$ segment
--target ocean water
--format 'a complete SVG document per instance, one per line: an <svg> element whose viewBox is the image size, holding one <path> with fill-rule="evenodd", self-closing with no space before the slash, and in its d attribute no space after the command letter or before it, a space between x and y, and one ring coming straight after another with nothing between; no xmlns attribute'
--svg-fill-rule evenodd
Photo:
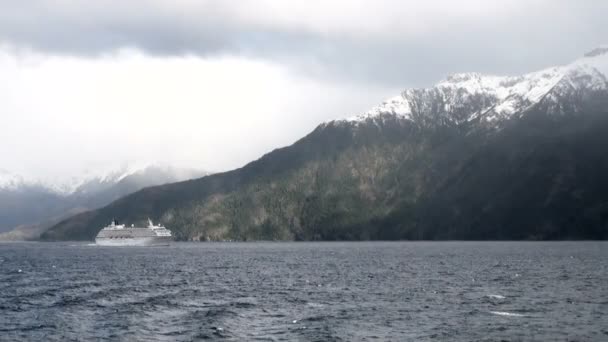
<svg viewBox="0 0 608 342"><path fill-rule="evenodd" d="M78 341L82 340L133 341L250 340L273 341L457 341L538 340L608 341L608 242L350 242L343 243L176 243L172 247L149 248L100 247L83 244L55 243L0 243L0 341Z"/></svg>

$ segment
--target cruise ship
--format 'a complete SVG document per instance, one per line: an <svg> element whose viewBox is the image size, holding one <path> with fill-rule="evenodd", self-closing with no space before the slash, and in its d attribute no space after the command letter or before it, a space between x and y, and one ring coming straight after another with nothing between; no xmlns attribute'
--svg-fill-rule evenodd
<svg viewBox="0 0 608 342"><path fill-rule="evenodd" d="M152 221L148 219L148 227L136 227L133 225L127 227L123 224L119 224L114 220L107 226L102 229L96 236L95 241L97 245L106 246L168 246L173 239L171 231L161 225L154 225Z"/></svg>

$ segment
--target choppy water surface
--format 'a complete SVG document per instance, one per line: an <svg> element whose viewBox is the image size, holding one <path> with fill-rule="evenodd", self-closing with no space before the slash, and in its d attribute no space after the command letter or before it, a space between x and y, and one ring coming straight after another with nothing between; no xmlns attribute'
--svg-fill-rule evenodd
<svg viewBox="0 0 608 342"><path fill-rule="evenodd" d="M608 242L584 242L521 243L513 242L404 242L393 243L179 243L167 248L119 248L47 243L0 244L0 340L133 340L162 341L210 339L246 340L395 340L584 340L597 341L608 340Z"/></svg>

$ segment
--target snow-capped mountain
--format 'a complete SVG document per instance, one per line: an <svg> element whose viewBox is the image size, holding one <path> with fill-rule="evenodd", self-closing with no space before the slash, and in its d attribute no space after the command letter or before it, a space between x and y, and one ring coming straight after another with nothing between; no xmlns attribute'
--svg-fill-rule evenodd
<svg viewBox="0 0 608 342"><path fill-rule="evenodd" d="M4 169L0 169L0 191L10 191L15 192L33 190L44 191L61 196L68 196L77 194L82 195L89 193L93 193L118 183L131 176L142 176L151 172L161 173L165 174L170 181L175 181L188 179L199 176L205 172L193 169L179 169L166 165L149 163L141 164L126 164L118 167L102 169L98 168L84 170L81 174L69 177L28 177L17 174Z"/></svg>
<svg viewBox="0 0 608 342"><path fill-rule="evenodd" d="M587 97L608 90L608 47L599 47L586 54L581 58L568 65L553 67L520 76L506 76L484 75L477 73L464 73L452 75L441 81L431 88L405 90L399 95L391 98L367 112L341 121L354 123L380 118L385 115L392 115L424 125L440 123L447 124L460 124L468 122L478 122L487 126L500 127L502 122L515 116L522 115L528 110L538 105L550 106L553 113L576 112L581 101L585 100L581 96Z"/></svg>
<svg viewBox="0 0 608 342"><path fill-rule="evenodd" d="M24 186L28 183L20 176L3 169L0 169L0 190L15 190L20 188Z"/></svg>
<svg viewBox="0 0 608 342"><path fill-rule="evenodd" d="M0 233L18 227L18 234L11 234L11 237L26 238L32 237L30 233L39 233L45 228L70 214L101 207L121 197L146 187L181 181L205 176L210 173L201 170L177 168L159 164L130 164L114 168L95 168L76 176L60 178L41 178L27 177L12 173L4 169L0 170Z"/></svg>

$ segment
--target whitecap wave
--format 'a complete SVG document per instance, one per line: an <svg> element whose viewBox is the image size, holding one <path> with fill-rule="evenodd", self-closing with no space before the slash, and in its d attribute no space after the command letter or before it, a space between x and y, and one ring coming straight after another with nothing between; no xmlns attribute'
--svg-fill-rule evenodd
<svg viewBox="0 0 608 342"><path fill-rule="evenodd" d="M506 297L502 295L494 294L490 294L486 296L489 298L494 299L505 299Z"/></svg>
<svg viewBox="0 0 608 342"><path fill-rule="evenodd" d="M525 315L517 313L506 312L498 311L490 311L491 314L503 316L516 317L524 317Z"/></svg>

